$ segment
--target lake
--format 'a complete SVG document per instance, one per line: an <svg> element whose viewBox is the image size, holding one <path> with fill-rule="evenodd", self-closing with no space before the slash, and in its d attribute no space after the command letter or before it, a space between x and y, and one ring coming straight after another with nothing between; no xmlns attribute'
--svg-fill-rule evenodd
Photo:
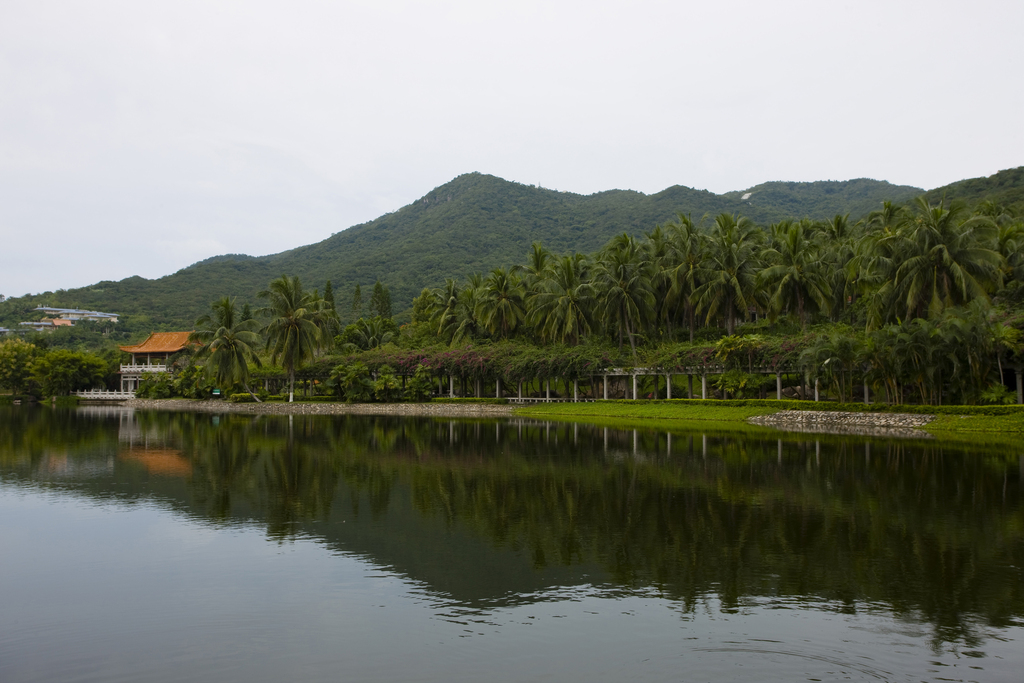
<svg viewBox="0 0 1024 683"><path fill-rule="evenodd" d="M1018 681L1024 678L1024 449L969 447L933 439L887 439L783 433L760 429L621 429L520 419L456 420L419 418L210 415L93 407L68 410L0 406L0 681L523 681Z"/></svg>

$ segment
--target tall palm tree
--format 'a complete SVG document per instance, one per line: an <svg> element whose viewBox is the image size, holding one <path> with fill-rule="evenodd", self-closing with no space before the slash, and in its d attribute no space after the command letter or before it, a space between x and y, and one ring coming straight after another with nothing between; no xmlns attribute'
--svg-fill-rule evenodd
<svg viewBox="0 0 1024 683"><path fill-rule="evenodd" d="M456 280L452 278L446 278L444 286L433 290L433 295L430 304L430 322L433 326L438 336L443 336L450 320L454 319L459 301L460 288Z"/></svg>
<svg viewBox="0 0 1024 683"><path fill-rule="evenodd" d="M1024 222L1004 222L999 225L996 246L996 250L1004 257L1003 281L1024 281Z"/></svg>
<svg viewBox="0 0 1024 683"><path fill-rule="evenodd" d="M866 232L856 243L853 256L847 265L847 269L856 282L859 296L868 296L867 325L868 330L877 329L887 320L896 319L892 313L895 309L893 282L904 248L904 238L899 231L899 226L904 222L907 212L906 208L886 201L881 209L871 212L865 223Z"/></svg>
<svg viewBox="0 0 1024 683"><path fill-rule="evenodd" d="M320 333L321 344L316 351L327 351L331 348L334 337L341 332L340 320L333 302L320 294L319 289L314 289L310 294L310 298L308 306L315 314L314 318Z"/></svg>
<svg viewBox="0 0 1024 683"><path fill-rule="evenodd" d="M582 337L590 334L594 327L594 311L596 300L596 290L589 277L587 259L581 254L566 255L552 263L547 276L543 281L540 290L529 299L530 315L543 340L577 345Z"/></svg>
<svg viewBox="0 0 1024 683"><path fill-rule="evenodd" d="M527 264L513 266L512 272L516 273L523 272L522 280L527 296L535 294L541 281L545 276L547 269L554 257L551 252L544 248L540 242L533 242L527 257Z"/></svg>
<svg viewBox="0 0 1024 683"><path fill-rule="evenodd" d="M202 345L197 353L197 358L205 358L204 373L219 386L227 389L239 385L256 400L260 401L248 386L250 361L259 367L260 361L254 349L262 340L256 330L258 322L252 319L243 320L236 308L235 299L226 296L211 305L212 313L201 316L195 323L195 331L190 334L189 341Z"/></svg>
<svg viewBox="0 0 1024 683"><path fill-rule="evenodd" d="M748 219L742 217L738 219L728 214L720 214L715 220L708 243L708 254L701 272L703 283L693 294L698 311L706 314L705 320L706 324L720 313L725 317L727 332L731 336L735 330L735 322L738 317L745 318L750 307L756 300L756 280L758 268L758 248L762 234Z"/></svg>
<svg viewBox="0 0 1024 683"><path fill-rule="evenodd" d="M646 240L643 244L645 259L650 263L651 275L651 287L655 297L654 313L652 319L655 328L664 325L663 333L671 340L672 334L672 315L676 308L669 295L672 283L670 277L670 271L674 265L668 228L657 224L653 230L645 234Z"/></svg>
<svg viewBox="0 0 1024 683"><path fill-rule="evenodd" d="M628 339L635 361L637 357L635 335L642 331L645 324L654 313L655 297L652 288L652 268L636 239L625 233L612 240L603 250L598 265L596 281L602 317L606 325L617 332L621 348L624 333Z"/></svg>
<svg viewBox="0 0 1024 683"><path fill-rule="evenodd" d="M769 310L773 319L786 310L795 310L803 328L807 327L807 310L812 304L827 312L830 307L830 288L827 275L821 268L821 247L808 238L799 225L789 225L785 232L777 236L774 246L764 251L762 256L770 265L759 273L758 282L767 285L770 293Z"/></svg>
<svg viewBox="0 0 1024 683"><path fill-rule="evenodd" d="M508 337L525 317L524 298L524 289L518 278L503 268L495 268L483 284L482 293L476 305L477 316L489 332L503 339Z"/></svg>
<svg viewBox="0 0 1024 683"><path fill-rule="evenodd" d="M689 331L689 341L693 342L695 321L695 308L692 295L701 284L700 275L706 247L706 237L689 215L678 213L675 221L666 224L668 247L667 257L665 262L666 276L670 284L666 297L668 302L675 310L674 316L678 315L678 311L681 306Z"/></svg>
<svg viewBox="0 0 1024 683"><path fill-rule="evenodd" d="M916 212L901 224L899 230L903 238L900 263L896 270L893 285L897 300L909 316L924 317L925 313L935 316L948 307L962 305L975 298L988 299L988 289L1001 279L1002 256L990 247L995 245L998 229L992 220L983 216L969 217L963 204L954 201L947 209L943 203L931 206L923 196L915 201Z"/></svg>
<svg viewBox="0 0 1024 683"><path fill-rule="evenodd" d="M289 383L289 402L294 401L294 388L295 370L305 361L313 357L322 342L322 310L317 309L317 300L322 301L311 292L304 292L298 275L291 278L283 275L270 283L267 290L262 291L257 295L269 304L258 312L269 320L262 330L266 338L266 349L271 352L271 361L275 363L280 359L288 375Z"/></svg>
<svg viewBox="0 0 1024 683"><path fill-rule="evenodd" d="M454 302L449 300L439 315L438 330L438 335L446 339L453 345L480 332L483 326L477 314L478 303L482 295L484 280L482 274L474 273L467 276L467 283L461 288L450 288L446 285L445 290L446 294L454 293Z"/></svg>

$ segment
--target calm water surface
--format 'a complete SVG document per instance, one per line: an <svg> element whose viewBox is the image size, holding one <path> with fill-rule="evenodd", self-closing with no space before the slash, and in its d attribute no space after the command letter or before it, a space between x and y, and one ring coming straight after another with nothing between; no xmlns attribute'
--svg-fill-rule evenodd
<svg viewBox="0 0 1024 683"><path fill-rule="evenodd" d="M65 411L0 407L0 681L642 681L886 680L1024 681L1024 450L966 448L936 441L822 437L767 432L635 431L560 423L344 417L198 415L91 408Z"/></svg>

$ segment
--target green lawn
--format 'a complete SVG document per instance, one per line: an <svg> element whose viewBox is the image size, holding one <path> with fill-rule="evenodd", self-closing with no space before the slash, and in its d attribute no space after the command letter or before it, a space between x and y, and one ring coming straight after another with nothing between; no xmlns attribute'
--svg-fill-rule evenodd
<svg viewBox="0 0 1024 683"><path fill-rule="evenodd" d="M751 401L736 401L739 405L718 401L640 401L636 402L624 400L587 403L552 403L531 405L515 409L515 415L545 419L583 421L611 426L652 426L656 423L667 427L684 422L716 423L716 429L753 429L745 422L749 417L772 414L782 407L792 408L795 402ZM963 411L963 414L941 414L924 429L937 437L981 443L995 442L1010 444L1024 443L1024 407L944 406L940 407L916 406L894 406L890 408L874 405L871 410L889 412L924 412L930 408L936 412ZM985 415L982 411L1006 410L1011 414L997 415ZM819 407L802 401L801 409L815 409ZM834 404L824 404L821 409L842 409ZM849 408L865 410L864 406L851 405Z"/></svg>
<svg viewBox="0 0 1024 683"><path fill-rule="evenodd" d="M1024 413L1013 415L940 415L924 429L938 436L949 434L979 433L1024 434Z"/></svg>
<svg viewBox="0 0 1024 683"><path fill-rule="evenodd" d="M703 421L744 423L750 417L775 413L779 409L768 406L740 406L718 405L711 403L690 403L680 404L663 402L602 401L590 403L552 403L532 405L515 409L515 415L543 418L567 418L590 421L594 419L647 420Z"/></svg>

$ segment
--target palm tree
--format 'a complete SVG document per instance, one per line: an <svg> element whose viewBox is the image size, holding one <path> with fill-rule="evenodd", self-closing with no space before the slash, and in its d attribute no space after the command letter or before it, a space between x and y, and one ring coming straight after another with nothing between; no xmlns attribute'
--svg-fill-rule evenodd
<svg viewBox="0 0 1024 683"><path fill-rule="evenodd" d="M1005 263L1003 274L1004 281L1014 281L1019 282L1024 281L1024 222L1001 223L998 228L997 245L997 251L1003 256Z"/></svg>
<svg viewBox="0 0 1024 683"><path fill-rule="evenodd" d="M196 357L205 358L204 373L219 386L226 388L241 385L255 400L259 401L248 385L249 375L248 362L260 366L260 361L253 347L262 341L256 330L258 322L252 319L242 320L236 308L235 299L226 296L211 305L212 313L201 316L195 323L196 330L190 334L188 341L201 344Z"/></svg>
<svg viewBox="0 0 1024 683"><path fill-rule="evenodd" d="M581 337L590 334L594 326L593 316L596 299L596 290L588 275L587 259L582 255L577 253L570 256L564 256L553 263L541 285L541 289L529 299L530 315L542 338L575 345L579 343Z"/></svg>
<svg viewBox="0 0 1024 683"><path fill-rule="evenodd" d="M699 312L706 312L706 325L720 312L725 315L727 334L734 334L736 317L746 317L748 310L755 299L757 264L757 248L761 234L748 219L721 213L716 219L710 236L708 254L701 272L703 283L693 294Z"/></svg>
<svg viewBox="0 0 1024 683"><path fill-rule="evenodd" d="M548 267L554 256L539 242L533 242L527 257L527 265L514 265L510 272L523 272L522 281L527 296L534 294L545 276Z"/></svg>
<svg viewBox="0 0 1024 683"><path fill-rule="evenodd" d="M320 336L322 343L317 350L329 350L335 336L341 332L340 320L333 302L320 295L319 290L315 289L310 294L308 308L316 313L314 317L317 326L320 330Z"/></svg>
<svg viewBox="0 0 1024 683"><path fill-rule="evenodd" d="M785 232L777 236L775 246L763 252L763 258L771 264L758 274L758 282L768 285L770 294L770 313L774 319L781 311L795 309L803 329L807 327L807 309L811 302L827 312L830 307L830 288L827 275L821 270L821 250L818 245L808 238L799 225L789 225Z"/></svg>
<svg viewBox="0 0 1024 683"><path fill-rule="evenodd" d="M605 324L611 326L617 331L621 348L624 331L628 338L635 361L637 356L634 336L641 331L644 325L654 312L655 298L651 284L652 269L650 262L645 259L640 246L634 238L626 234L622 234L611 241L601 254L596 277L600 305Z"/></svg>
<svg viewBox="0 0 1024 683"><path fill-rule="evenodd" d="M370 319L361 318L357 321L355 330L357 339L357 346L364 350L372 349L386 344L392 341L394 337L394 332L388 328L391 319L384 318L377 316Z"/></svg>
<svg viewBox="0 0 1024 683"><path fill-rule="evenodd" d="M689 216L678 213L675 221L667 225L669 248L667 266L668 270L667 275L671 284L667 298L676 308L683 307L689 330L689 341L693 343L694 333L695 311L693 300L693 294L701 284L700 275L706 249L706 238Z"/></svg>
<svg viewBox="0 0 1024 683"><path fill-rule="evenodd" d="M975 298L988 299L988 288L1000 280L1003 260L999 253L989 248L997 239L998 228L990 219L983 216L965 217L966 207L956 201L947 209L942 203L932 207L923 196L916 200L916 213L904 221L899 230L903 237L900 263L896 270L893 285L897 300L909 316L923 317L926 311L934 317L948 307L962 305Z"/></svg>
<svg viewBox="0 0 1024 683"><path fill-rule="evenodd" d="M668 229L658 223L653 230L645 235L646 239L643 245L645 258L650 264L652 281L651 287L655 297L655 308L652 321L655 328L664 325L663 333L671 340L672 334L672 314L676 309L669 295L672 283L670 277L670 271L674 266Z"/></svg>
<svg viewBox="0 0 1024 683"><path fill-rule="evenodd" d="M438 335L448 339L449 343L453 345L468 337L478 334L482 325L477 315L478 304L482 294L484 280L482 275L477 272L468 276L466 285L461 288L454 287L454 283L449 287L446 280L446 286L440 296L449 298L437 314L438 322Z"/></svg>
<svg viewBox="0 0 1024 683"><path fill-rule="evenodd" d="M289 383L289 402L294 401L294 389L295 369L306 360L312 358L322 342L322 311L316 308L319 297L314 297L313 292L303 292L298 275L289 279L285 274L270 283L267 290L261 291L257 296L268 301L268 305L260 310L259 315L271 318L261 331L266 336L266 349L271 352L271 361L275 363L280 359L288 375Z"/></svg>
<svg viewBox="0 0 1024 683"><path fill-rule="evenodd" d="M878 329L884 321L893 319L894 302L893 281L903 250L903 237L899 232L899 225L904 222L907 212L905 208L888 202L883 202L883 208L870 213L865 223L866 233L855 245L853 257L846 266L857 284L857 289L861 295L868 296L867 329Z"/></svg>
<svg viewBox="0 0 1024 683"><path fill-rule="evenodd" d="M450 319L454 319L459 300L460 289L456 280L446 277L444 286L432 291L432 299L430 303L430 321L439 337L443 335Z"/></svg>
<svg viewBox="0 0 1024 683"><path fill-rule="evenodd" d="M503 268L495 268L483 285L481 296L476 304L476 314L488 331L503 339L508 337L525 317L524 299L524 291L520 280Z"/></svg>

